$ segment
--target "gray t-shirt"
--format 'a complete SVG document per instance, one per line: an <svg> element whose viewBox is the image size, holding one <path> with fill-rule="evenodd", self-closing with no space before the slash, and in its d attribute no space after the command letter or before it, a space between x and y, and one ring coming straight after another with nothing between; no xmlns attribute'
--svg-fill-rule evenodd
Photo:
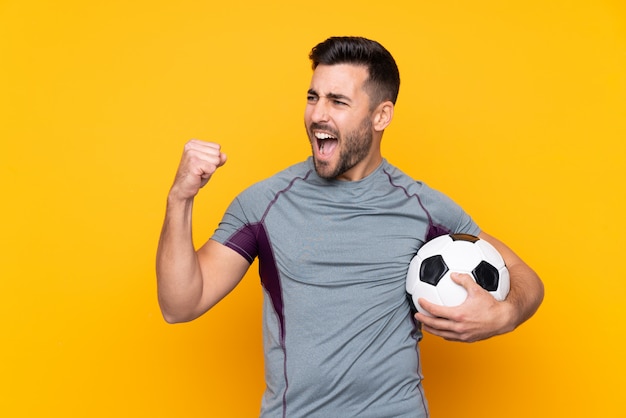
<svg viewBox="0 0 626 418"><path fill-rule="evenodd" d="M421 383L421 368L417 343L422 337L412 317L405 291L405 281L409 263L423 242L448 232L478 234L479 228L461 208L446 196L407 176L385 160L375 171L362 180L352 182L322 179L317 175L310 158L246 189L233 201L212 238L238 252L251 263L258 256L260 276L264 291L263 327L265 358L266 388L261 407L261 417L427 417L428 411Z"/></svg>

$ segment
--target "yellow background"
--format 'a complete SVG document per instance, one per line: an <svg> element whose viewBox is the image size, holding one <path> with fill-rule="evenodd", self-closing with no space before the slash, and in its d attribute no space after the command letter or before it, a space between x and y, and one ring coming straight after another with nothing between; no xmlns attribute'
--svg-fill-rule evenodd
<svg viewBox="0 0 626 418"><path fill-rule="evenodd" d="M626 211L626 7L622 0L438 1L382 2L321 0L316 2L276 1L0 1L0 321L0 417L245 417L257 415L263 388L259 281L254 267L239 288L214 310L193 323L171 326L161 319L155 295L154 256L166 198L184 142L193 137L221 142L230 159L196 202L194 231L198 244L208 238L230 200L243 188L309 155L302 119L310 72L307 54L313 45L331 35L362 35L379 40L396 56L403 83L393 123L384 137L384 155L409 174L439 188L463 205L486 231L506 241L538 271L546 283L546 300L536 316L513 333L473 345L450 343L428 335L422 345L426 388L433 417L626 417L623 392L626 369L622 339L626 321L625 215Z"/></svg>

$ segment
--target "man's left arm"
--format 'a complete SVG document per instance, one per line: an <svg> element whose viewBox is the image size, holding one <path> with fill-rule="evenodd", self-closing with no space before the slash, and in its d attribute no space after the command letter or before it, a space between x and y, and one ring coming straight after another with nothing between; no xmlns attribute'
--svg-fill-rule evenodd
<svg viewBox="0 0 626 418"><path fill-rule="evenodd" d="M481 231L478 237L491 243L501 254L506 264L510 274L510 290L505 300L500 302L482 288L467 274L452 274L451 278L466 289L468 293L467 299L460 305L455 307L446 307L429 302L424 299L420 299L419 304L434 316L430 317L420 313L415 314L416 319L421 322L425 331L451 341L474 342L512 331L532 316L541 304L544 294L543 283L536 273L526 263L501 241Z"/></svg>

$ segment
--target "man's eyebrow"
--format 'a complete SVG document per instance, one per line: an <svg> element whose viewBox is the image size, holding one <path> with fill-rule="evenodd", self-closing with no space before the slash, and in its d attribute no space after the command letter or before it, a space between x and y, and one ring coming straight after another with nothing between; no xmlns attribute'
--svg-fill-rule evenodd
<svg viewBox="0 0 626 418"><path fill-rule="evenodd" d="M347 102L351 102L351 99L347 96L340 94L332 93L328 93L326 96L326 98L330 99L343 101Z"/></svg>
<svg viewBox="0 0 626 418"><path fill-rule="evenodd" d="M341 94L335 93L328 93L327 95L323 96L319 95L314 89L309 89L307 93L307 94L312 95L319 97L324 97L328 99L334 100L338 100L342 101L351 102L351 99L347 96Z"/></svg>

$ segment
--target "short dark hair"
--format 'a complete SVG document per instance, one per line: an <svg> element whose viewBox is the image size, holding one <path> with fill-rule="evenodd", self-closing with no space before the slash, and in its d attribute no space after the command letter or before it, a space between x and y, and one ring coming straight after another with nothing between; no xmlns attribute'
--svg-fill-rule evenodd
<svg viewBox="0 0 626 418"><path fill-rule="evenodd" d="M378 42L361 37L354 37L331 37L315 46L311 51L309 55L314 70L320 65L352 64L365 66L368 71L368 78L366 82L366 87L372 102L372 108L387 100L395 104L398 96L400 83L399 71L393 56Z"/></svg>

